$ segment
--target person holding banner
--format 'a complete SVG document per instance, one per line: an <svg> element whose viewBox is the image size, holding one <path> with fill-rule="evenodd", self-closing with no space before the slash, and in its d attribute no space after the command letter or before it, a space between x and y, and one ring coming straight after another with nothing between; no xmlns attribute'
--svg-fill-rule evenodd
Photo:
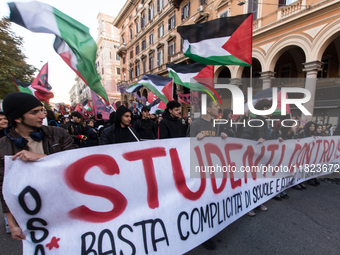
<svg viewBox="0 0 340 255"><path fill-rule="evenodd" d="M1 199L3 211L6 215L8 220L8 224L13 238L17 240L22 240L26 238L23 234L15 219L11 213L3 197L2 189L4 172L4 156L9 156L14 155L12 160L20 159L26 162L36 161L41 158L47 155L62 151L77 148L72 139L65 129L48 126L43 126L43 121L45 117L44 108L40 101L32 95L20 92L14 92L6 95L3 101L3 110L11 125L5 129L5 136L0 141L0 172L0 181Z"/></svg>
<svg viewBox="0 0 340 255"><path fill-rule="evenodd" d="M188 127L187 136L193 137L197 137L197 139L201 140L206 136L210 137L214 137L218 136L218 135L217 131L212 122L212 120L218 116L220 108L219 105L216 104L210 96L207 100L206 115L203 115L199 118L192 122L192 124ZM229 136L225 133L221 131L219 135L224 139L228 137Z"/></svg>
<svg viewBox="0 0 340 255"><path fill-rule="evenodd" d="M245 126L242 132L241 138L246 139L254 140L258 142L258 143L262 143L267 140L271 140L269 124L265 119L269 119L272 115L256 115L255 119L257 119L252 122L252 127L249 125ZM256 104L254 108L258 110L267 110L271 108L272 104L271 100L265 99L260 99ZM267 211L267 207L263 205L261 205L257 207L257 208L262 211ZM248 216L255 216L255 214L254 210L252 210L247 213ZM265 123L262 125L260 124Z"/></svg>
<svg viewBox="0 0 340 255"><path fill-rule="evenodd" d="M220 107L215 103L211 97L210 96L207 100L206 110L207 114L202 116L191 123L188 128L187 135L188 136L193 137L197 137L198 140L202 140L205 137L213 137L217 136L217 132L215 127L213 125L212 120L218 116ZM211 250L215 249L216 245L215 241L211 238L202 244L203 247L209 250ZM222 139L225 139L229 136L223 132L222 131L220 135Z"/></svg>
<svg viewBox="0 0 340 255"><path fill-rule="evenodd" d="M103 130L100 136L100 145L119 143L139 141L139 140L134 129L129 127L131 123L132 113L128 108L122 105L117 109L115 119L115 123L111 126L108 127Z"/></svg>

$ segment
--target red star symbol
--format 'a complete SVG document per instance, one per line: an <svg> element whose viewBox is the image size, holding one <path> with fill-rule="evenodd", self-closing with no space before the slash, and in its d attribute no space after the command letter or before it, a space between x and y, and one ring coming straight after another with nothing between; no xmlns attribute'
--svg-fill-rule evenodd
<svg viewBox="0 0 340 255"><path fill-rule="evenodd" d="M46 244L46 247L49 248L50 251L53 247L59 248L58 240L59 242L60 238L59 238L54 237L52 238L50 243Z"/></svg>

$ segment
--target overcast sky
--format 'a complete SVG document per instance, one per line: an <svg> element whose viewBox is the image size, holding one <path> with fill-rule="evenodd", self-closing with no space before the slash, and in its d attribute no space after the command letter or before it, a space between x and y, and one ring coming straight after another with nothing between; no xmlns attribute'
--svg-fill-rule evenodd
<svg viewBox="0 0 340 255"><path fill-rule="evenodd" d="M49 63L49 82L52 86L52 90L55 94L55 100L51 100L52 102L56 100L62 102L61 98L65 98L69 99L69 92L71 88L75 83L75 74L65 63L54 50L53 45L55 35L47 34L33 33L22 27L12 23L11 28L17 35L23 37L24 41L23 49L24 53L27 57L27 62L39 69L47 62ZM41 0L40 2L46 3L58 9L62 12L77 20L89 28L91 34L95 41L96 41L98 35L97 30L98 25L96 17L100 12L111 16L116 17L126 1L124 0ZM8 1L0 0L0 17L9 16L9 9L7 3L13 1ZM29 1L21 0L20 2L31 2Z"/></svg>

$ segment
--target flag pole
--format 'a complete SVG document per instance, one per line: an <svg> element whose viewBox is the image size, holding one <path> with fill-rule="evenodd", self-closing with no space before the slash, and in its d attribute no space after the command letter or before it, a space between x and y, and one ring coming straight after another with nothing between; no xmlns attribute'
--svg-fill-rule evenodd
<svg viewBox="0 0 340 255"><path fill-rule="evenodd" d="M252 74L253 70L252 72L252 66L250 66L250 87L252 87Z"/></svg>

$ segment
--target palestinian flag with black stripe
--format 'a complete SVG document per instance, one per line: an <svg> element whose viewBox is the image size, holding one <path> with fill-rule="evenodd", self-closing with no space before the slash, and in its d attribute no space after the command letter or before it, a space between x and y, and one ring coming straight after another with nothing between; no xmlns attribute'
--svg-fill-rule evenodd
<svg viewBox="0 0 340 255"><path fill-rule="evenodd" d="M218 98L222 105L222 103L219 96L214 88L214 65L207 65L199 63L193 63L191 64L168 64L166 65L168 72L168 76L173 79L174 83L181 85L191 90L198 91L202 91L207 92L207 90L213 92Z"/></svg>
<svg viewBox="0 0 340 255"><path fill-rule="evenodd" d="M130 85L126 90L126 92L131 93L137 92L142 86L146 87L147 88L156 96L162 101L166 103L170 100L172 100L172 79L165 77L153 74L144 74L141 79L135 84Z"/></svg>
<svg viewBox="0 0 340 255"><path fill-rule="evenodd" d="M252 66L252 35L253 13L249 14L220 18L203 23L177 27L177 31L181 36L183 40L183 51L184 55L197 62L209 65L231 65Z"/></svg>
<svg viewBox="0 0 340 255"><path fill-rule="evenodd" d="M45 3L35 1L22 3L18 2L8 3L10 10L10 21L11 21L33 32L42 33L54 34L56 38L53 45L55 50L71 69L97 94L101 96L108 104L108 97L106 92L100 81L101 77L98 75L95 64L97 49L96 43L89 33L89 28L57 9Z"/></svg>

